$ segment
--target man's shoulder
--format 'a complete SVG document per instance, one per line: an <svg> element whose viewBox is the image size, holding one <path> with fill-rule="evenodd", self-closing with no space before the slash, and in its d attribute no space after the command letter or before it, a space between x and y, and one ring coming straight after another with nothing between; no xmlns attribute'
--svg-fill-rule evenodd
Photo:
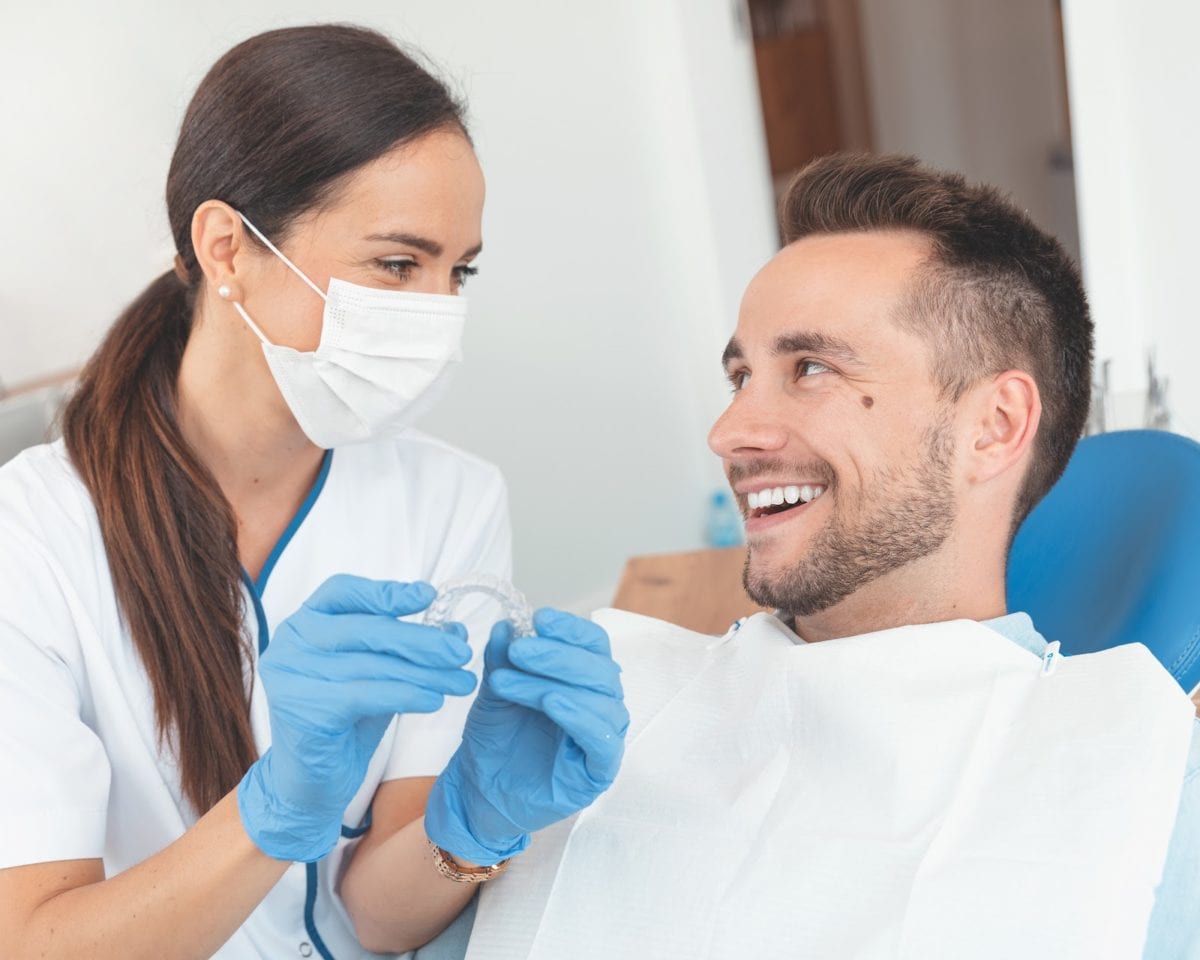
<svg viewBox="0 0 1200 960"><path fill-rule="evenodd" d="M1176 821L1174 826L1163 877L1157 893L1155 907L1150 922L1144 957L1148 960L1164 960L1177 957L1192 957L1200 955L1200 914L1194 907L1200 888L1200 769L1200 718L1194 722L1192 741Z"/></svg>

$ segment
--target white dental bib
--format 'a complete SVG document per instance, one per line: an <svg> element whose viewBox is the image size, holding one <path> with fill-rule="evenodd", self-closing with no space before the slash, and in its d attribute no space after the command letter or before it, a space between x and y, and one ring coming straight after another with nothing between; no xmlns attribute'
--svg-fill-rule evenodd
<svg viewBox="0 0 1200 960"><path fill-rule="evenodd" d="M621 611L602 611L595 617L611 634L632 718L626 759L614 787L574 820L548 829L482 895L467 960L586 960L767 958L956 958L1139 958L1179 799L1192 728L1193 705L1141 644L1058 661L1048 674L1041 659L973 620L910 627L807 645L767 614L756 615L732 636L716 639Z"/></svg>

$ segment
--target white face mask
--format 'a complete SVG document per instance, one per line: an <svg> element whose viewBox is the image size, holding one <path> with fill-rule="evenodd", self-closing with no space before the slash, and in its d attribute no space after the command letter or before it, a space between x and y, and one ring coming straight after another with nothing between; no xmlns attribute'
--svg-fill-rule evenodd
<svg viewBox="0 0 1200 960"><path fill-rule="evenodd" d="M464 297L375 289L332 278L326 295L241 213L242 221L263 243L325 301L321 339L316 351L304 352L271 343L237 301L232 306L262 342L267 361L281 394L304 433L316 446L326 449L398 433L428 411L445 392L452 372L462 358L461 344L468 303Z"/></svg>

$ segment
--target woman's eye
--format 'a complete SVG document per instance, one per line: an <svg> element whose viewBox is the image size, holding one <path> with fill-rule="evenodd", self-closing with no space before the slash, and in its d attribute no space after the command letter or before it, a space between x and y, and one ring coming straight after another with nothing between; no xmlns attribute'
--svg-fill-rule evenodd
<svg viewBox="0 0 1200 960"><path fill-rule="evenodd" d="M802 360L797 367L797 373L799 377L808 377L822 373L831 372L829 367L818 361L812 360Z"/></svg>
<svg viewBox="0 0 1200 960"><path fill-rule="evenodd" d="M397 278L403 280L409 278L413 269L416 267L416 261L409 259L399 259L397 260L381 260L377 261L382 268Z"/></svg>
<svg viewBox="0 0 1200 960"><path fill-rule="evenodd" d="M477 267L466 265L460 265L455 267L452 272L456 288L461 290L466 284L468 279L477 275L479 271Z"/></svg>

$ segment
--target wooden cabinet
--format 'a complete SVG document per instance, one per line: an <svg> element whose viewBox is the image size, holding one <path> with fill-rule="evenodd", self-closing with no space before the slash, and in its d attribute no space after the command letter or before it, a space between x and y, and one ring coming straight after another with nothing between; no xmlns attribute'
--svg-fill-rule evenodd
<svg viewBox="0 0 1200 960"><path fill-rule="evenodd" d="M821 27L812 27L793 34L755 40L755 55L772 175L777 176L795 171L813 158L842 149L828 32Z"/></svg>
<svg viewBox="0 0 1200 960"><path fill-rule="evenodd" d="M842 150L871 150L872 141L857 0L749 0L750 21L770 164L777 191L784 187L792 174L814 158Z"/></svg>

